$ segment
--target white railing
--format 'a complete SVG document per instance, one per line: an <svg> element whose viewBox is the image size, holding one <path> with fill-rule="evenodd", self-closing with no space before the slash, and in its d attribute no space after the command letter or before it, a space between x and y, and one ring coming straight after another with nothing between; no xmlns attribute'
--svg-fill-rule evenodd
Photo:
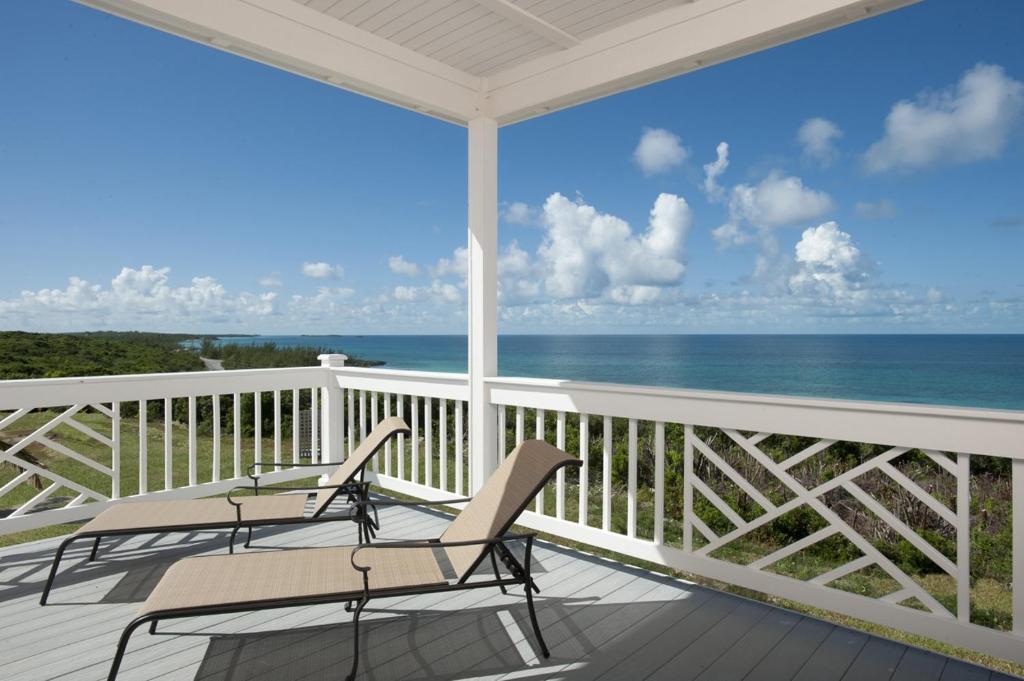
<svg viewBox="0 0 1024 681"><path fill-rule="evenodd" d="M1005 599L1012 604L1012 632L971 623L971 460L993 457L1011 460L1001 467L1012 470L1012 555L1014 584L1024 584L1024 413L719 393L548 380L501 378L488 381L491 402L499 406L499 450L526 437L545 438L565 448L567 427L578 428L579 455L583 460L574 504L562 474L550 489L554 504L539 496L535 510L524 514L522 525L657 564L1024 662L1024 588L1007 589ZM851 519L851 507L870 521L871 530L895 538L937 567L926 580L918 571L906 571ZM757 534L797 512L816 516L817 527L788 543L766 542ZM923 509L948 530L953 547L938 546L902 513L908 506ZM845 557L810 574L800 554L827 540L845 546ZM874 584L890 585L873 594L851 593L849 579L871 572ZM650 489L638 490L638 463L641 438L650 464ZM667 447L679 455L672 459L679 485L670 489L666 484ZM822 475L824 454L845 447L846 456ZM645 492L645 537L638 530L640 490ZM613 469L616 451L624 453L625 473ZM946 581L943 599L931 593L936 582ZM889 508L885 502L900 500L904 509ZM613 511L625 506L616 524ZM679 534L667 537L669 523Z"/></svg>
<svg viewBox="0 0 1024 681"><path fill-rule="evenodd" d="M392 415L404 418L412 430L410 438L399 436L394 446L388 442L383 453L371 463L372 478L387 489L424 498L460 497L469 494L471 458L467 446L467 420L468 380L465 374L396 371L377 369L342 368L333 370L337 386L344 393L348 416L347 431L348 451L361 440L377 421Z"/></svg>
<svg viewBox="0 0 1024 681"><path fill-rule="evenodd" d="M524 439L539 437L581 456L582 468L560 473L522 517L522 525L620 554L1024 662L1024 589L1004 585L1008 624L996 628L972 613L972 579L982 581L992 550L975 560L970 524L984 518L1007 531L1013 584L1024 584L1024 413L749 395L533 379L497 378L486 381L491 403L496 406L499 459ZM118 498L195 497L220 493L236 483L251 460L276 461L286 469L272 475L283 480L309 476L309 469L286 468L303 455L326 463L342 461L379 420L395 414L406 419L413 433L389 443L370 465L371 478L385 489L430 499L452 499L469 494L474 452L468 448L467 375L349 368L336 356L312 368L0 382L0 461L17 467L0 490L0 497L20 489L21 499L0 525L0 533L88 518ZM312 435L304 448L296 424L301 410L312 412ZM894 543L918 556L915 564L886 548ZM182 456L187 457L187 476L167 475ZM767 532L801 517L801 531ZM39 465L28 454L41 447L53 465ZM24 490L35 475L47 482L29 495Z"/></svg>
<svg viewBox="0 0 1024 681"><path fill-rule="evenodd" d="M330 380L325 368L308 368L0 381L0 462L15 473L0 488L0 504L12 511L0 521L0 534L91 518L117 499L193 498L223 493L243 479L252 461L286 463L307 455L313 462L320 461L319 425L329 400L318 399ZM311 413L312 437L303 451L297 424L301 406ZM285 481L311 475L310 468L276 471L267 468L267 480ZM292 442L285 442L285 427Z"/></svg>

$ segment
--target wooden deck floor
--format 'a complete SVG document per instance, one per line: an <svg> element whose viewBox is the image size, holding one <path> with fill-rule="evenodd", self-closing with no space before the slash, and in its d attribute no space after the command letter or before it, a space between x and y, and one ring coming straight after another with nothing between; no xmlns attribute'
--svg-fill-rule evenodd
<svg viewBox="0 0 1024 681"><path fill-rule="evenodd" d="M543 591L536 603L552 657L538 660L520 588L507 596L490 589L375 601L367 612L360 680L433 679L699 680L800 681L1005 681L1012 677L786 611L543 543L535 552L535 575ZM87 545L70 551L48 607L37 602L57 541L49 540L0 550L0 679L11 681L105 679L118 635L171 562L189 555L224 552L226 533L209 532L105 541L98 561L87 564ZM341 679L348 670L352 633L349 615L336 605L172 621L154 636L140 630L132 640L119 679L134 680L255 681ZM328 523L295 529L258 531L253 550L353 543L355 529L348 523ZM444 515L394 508L382 515L382 539L438 536L446 521Z"/></svg>

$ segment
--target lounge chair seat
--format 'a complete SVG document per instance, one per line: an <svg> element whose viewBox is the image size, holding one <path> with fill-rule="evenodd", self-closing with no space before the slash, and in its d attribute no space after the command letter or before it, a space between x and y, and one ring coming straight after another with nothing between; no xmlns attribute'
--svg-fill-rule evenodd
<svg viewBox="0 0 1024 681"><path fill-rule="evenodd" d="M103 534L112 535L122 533L134 534L163 531L169 526L180 526L198 530L205 526L220 527L234 525L237 521L235 509L222 498L208 499L156 501L118 504L109 508L78 530L79 534ZM307 494L281 494L240 498L243 522L253 522L268 523L274 521L285 522L303 516L307 501Z"/></svg>
<svg viewBox="0 0 1024 681"><path fill-rule="evenodd" d="M363 593L362 574L351 565L352 547L331 547L189 558L178 561L169 568L138 613L161 612L166 615L182 610L236 604L253 605L284 600L297 601L313 597L328 597L338 601L348 595L357 601ZM376 591L447 584L433 548L413 549L390 549L383 547L379 550L360 555L360 560L372 565L369 577L370 589Z"/></svg>
<svg viewBox="0 0 1024 681"><path fill-rule="evenodd" d="M582 462L541 440L525 441L512 452L472 499L449 499L442 502L357 502L357 506L410 506L467 502L463 509L438 539L369 544L352 547L312 548L253 554L190 558L177 562L167 571L131 623L123 630L107 681L115 680L131 634L146 622L154 634L158 622L165 619L327 603L357 603L353 617L353 658L347 681L354 681L359 659L359 615L370 600L423 593L499 587L504 594L509 586L523 586L532 627L542 655L548 657L533 603L533 592L538 590L531 575L531 552L535 534L506 535L519 515L558 469L571 465L580 466ZM481 578L475 571L489 557L494 579ZM526 543L522 561L506 544L513 541ZM498 561L506 566L507 576L500 573Z"/></svg>
<svg viewBox="0 0 1024 681"><path fill-rule="evenodd" d="M95 559L100 540L103 536L182 532L206 529L230 529L229 552L234 553L234 537L241 528L247 528L251 539L252 528L260 526L353 519L359 521L360 542L366 532L367 542L377 524L365 514L327 514L329 508L338 495L346 495L349 501L366 501L369 483L362 482L366 467L379 450L396 434L409 434L410 428L401 418L389 417L379 422L329 478L327 485L310 488L259 487L256 469L270 467L311 466L322 467L322 464L306 464L259 462L250 467L250 476L254 482L253 488L235 488L259 491L306 491L307 494L293 494L253 496L236 499L213 498L196 500L126 501L109 506L93 519L68 537L59 545L40 599L41 606L46 604L64 552L74 541L92 538L93 544L90 560ZM310 514L305 513L307 501L312 495L313 505Z"/></svg>

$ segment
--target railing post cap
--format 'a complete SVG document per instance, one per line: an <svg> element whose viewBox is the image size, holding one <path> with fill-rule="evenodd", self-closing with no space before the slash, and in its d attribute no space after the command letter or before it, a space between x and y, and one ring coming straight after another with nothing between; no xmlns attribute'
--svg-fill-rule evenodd
<svg viewBox="0 0 1024 681"><path fill-rule="evenodd" d="M322 354L317 357L321 362L321 366L326 367L344 367L345 363L349 356L342 354Z"/></svg>

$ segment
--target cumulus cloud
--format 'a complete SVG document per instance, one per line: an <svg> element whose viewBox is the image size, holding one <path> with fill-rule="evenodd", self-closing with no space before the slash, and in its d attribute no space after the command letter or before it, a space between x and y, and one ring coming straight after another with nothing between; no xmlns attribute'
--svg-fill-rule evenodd
<svg viewBox="0 0 1024 681"><path fill-rule="evenodd" d="M503 205L502 213L502 218L506 223L526 226L535 224L537 219L537 211L526 203L522 202L511 202Z"/></svg>
<svg viewBox="0 0 1024 681"><path fill-rule="evenodd" d="M389 269L393 273L405 276L414 277L418 276L420 272L419 266L415 263L407 261L402 255L390 256L388 260Z"/></svg>
<svg viewBox="0 0 1024 681"><path fill-rule="evenodd" d="M435 266L429 268L431 276L435 277L456 276L465 279L468 275L468 249L465 247L458 247L454 250L451 258L440 258Z"/></svg>
<svg viewBox="0 0 1024 681"><path fill-rule="evenodd" d="M91 283L73 275L65 288L46 288L33 291L23 291L19 297L0 301L0 326L44 329L153 327L167 328L186 323L217 323L243 320L251 316L267 316L277 313L277 296L276 292L228 294L224 287L213 277L194 277L187 285L175 286L170 283L170 269L146 265L139 268L124 267L106 286Z"/></svg>
<svg viewBox="0 0 1024 681"><path fill-rule="evenodd" d="M424 287L396 286L393 292L394 299L399 301L408 302L431 301L437 303L460 303L463 299L461 291L457 286L437 280L433 280L430 286Z"/></svg>
<svg viewBox="0 0 1024 681"><path fill-rule="evenodd" d="M816 191L806 187L800 178L791 176L783 176L781 172L775 171L755 186L743 184L734 187L730 203L730 213L758 227L771 228L791 225L815 219L832 210L835 204L827 193Z"/></svg>
<svg viewBox="0 0 1024 681"><path fill-rule="evenodd" d="M258 282L260 286L271 288L274 288L282 286L282 280L279 272L272 272L270 274L260 278Z"/></svg>
<svg viewBox="0 0 1024 681"><path fill-rule="evenodd" d="M834 207L833 199L826 193L813 190L805 186L799 177L785 176L776 169L757 185L740 184L734 187L730 196L728 221L711 232L720 249L754 242L759 235L763 244L772 245L771 231L777 228L812 221L831 211ZM751 231L748 227L756 229L758 233Z"/></svg>
<svg viewBox="0 0 1024 681"><path fill-rule="evenodd" d="M683 163L689 152L682 146L681 139L676 135L665 129L649 129L644 130L640 140L634 152L634 160L645 175L652 175L664 173Z"/></svg>
<svg viewBox="0 0 1024 681"><path fill-rule="evenodd" d="M692 225L692 213L685 200L672 194L660 194L651 210L647 230L641 235L635 235L627 222L615 216L599 213L594 207L579 201L575 202L556 192L544 204L542 220L547 232L538 252L546 293L556 299L601 297L608 291L622 287L645 286L672 286L680 283L686 268L683 260L685 240Z"/></svg>
<svg viewBox="0 0 1024 681"><path fill-rule="evenodd" d="M849 233L841 231L836 222L829 222L805 230L795 248L795 263L797 270L789 279L789 286L794 293L838 297L849 297L860 293L870 276L873 264L854 243Z"/></svg>
<svg viewBox="0 0 1024 681"><path fill-rule="evenodd" d="M894 218L897 213L895 204L892 201L885 199L875 202L857 202L855 205L855 212L857 216L867 220L885 220Z"/></svg>
<svg viewBox="0 0 1024 681"><path fill-rule="evenodd" d="M886 119L884 136L866 151L863 161L868 172L907 171L942 164L957 164L997 158L1006 146L1011 132L1021 119L1024 108L1024 83L1009 77L999 65L979 64L966 72L956 85L941 91L921 93L914 101L905 100L895 104Z"/></svg>
<svg viewBox="0 0 1024 681"><path fill-rule="evenodd" d="M716 149L717 156L715 161L703 165L704 176L703 190L710 201L715 202L722 200L724 193L723 188L718 185L717 180L727 169L729 164L728 153L729 155L729 145L724 141L719 143Z"/></svg>
<svg viewBox="0 0 1024 681"><path fill-rule="evenodd" d="M302 273L308 277L318 279L337 279L344 275L344 270L341 265L331 265L325 262L305 262L302 267Z"/></svg>
<svg viewBox="0 0 1024 681"><path fill-rule="evenodd" d="M840 154L835 142L843 136L842 130L832 121L816 116L805 121L798 130L797 139L803 149L803 153L806 158L813 160L824 166L831 165Z"/></svg>

